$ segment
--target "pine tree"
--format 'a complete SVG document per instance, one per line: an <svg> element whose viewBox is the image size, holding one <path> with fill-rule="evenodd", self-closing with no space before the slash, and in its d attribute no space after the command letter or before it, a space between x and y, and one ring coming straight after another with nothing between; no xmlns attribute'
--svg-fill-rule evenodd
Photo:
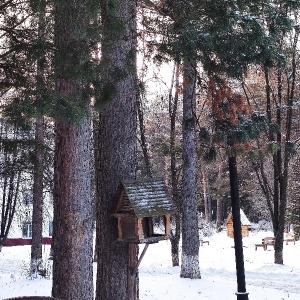
<svg viewBox="0 0 300 300"><path fill-rule="evenodd" d="M90 73L90 38L89 31L94 7L90 1L55 1L55 46L56 50L54 59L56 91L57 118L55 125L54 189L54 194L53 279L52 296L58 298L77 300L93 300L93 268L92 264L93 246L92 232L93 228L90 161L91 151L91 130L89 106L90 101L89 88L91 80Z"/></svg>
<svg viewBox="0 0 300 300"><path fill-rule="evenodd" d="M103 25L101 48L102 58L102 65L101 76L102 80L100 94L102 103L106 103L99 113L98 151L96 166L97 198L97 254L98 260L97 269L96 300L125 299L138 299L138 270L132 270L132 264L137 265L138 245L119 242L117 238L117 220L111 216L116 208L116 195L120 181L127 179L134 179L136 175L136 134L137 124L136 120L137 90L136 65L136 2L132 0L115 1L111 0L100 2Z"/></svg>
<svg viewBox="0 0 300 300"><path fill-rule="evenodd" d="M36 143L33 182L33 198L32 221L32 235L31 258L31 273L35 273L42 259L42 249L43 215L43 178L44 162L43 158L44 154L44 121L43 116L37 116L35 124L35 139ZM45 85L45 68L44 63L45 57L45 53L42 52L40 57L37 61L36 80L36 88L38 97L42 97L44 85ZM38 23L38 35L41 44L45 38L46 6L46 2L42 0L38 14L39 18Z"/></svg>

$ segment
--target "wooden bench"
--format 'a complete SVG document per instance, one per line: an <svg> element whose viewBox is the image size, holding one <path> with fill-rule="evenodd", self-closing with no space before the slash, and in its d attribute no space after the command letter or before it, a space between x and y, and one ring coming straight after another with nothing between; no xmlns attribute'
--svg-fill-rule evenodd
<svg viewBox="0 0 300 300"><path fill-rule="evenodd" d="M203 246L204 243L207 243L209 246L209 241L200 240L200 246Z"/></svg>
<svg viewBox="0 0 300 300"><path fill-rule="evenodd" d="M293 242L295 246L295 234L291 233L286 233L285 236L285 241L287 246L289 242Z"/></svg>
<svg viewBox="0 0 300 300"><path fill-rule="evenodd" d="M275 247L275 238L273 237L264 237L266 238L262 239L262 243L264 246L264 250L267 250L268 245L269 246L273 246L274 249Z"/></svg>
<svg viewBox="0 0 300 300"><path fill-rule="evenodd" d="M275 238L273 237L266 237L262 239L262 243L260 244L255 244L255 249L256 251L258 247L262 247L266 251L268 246L273 246L274 249L275 247Z"/></svg>
<svg viewBox="0 0 300 300"><path fill-rule="evenodd" d="M264 244L255 244L255 250L256 252L258 247L263 247L264 249Z"/></svg>

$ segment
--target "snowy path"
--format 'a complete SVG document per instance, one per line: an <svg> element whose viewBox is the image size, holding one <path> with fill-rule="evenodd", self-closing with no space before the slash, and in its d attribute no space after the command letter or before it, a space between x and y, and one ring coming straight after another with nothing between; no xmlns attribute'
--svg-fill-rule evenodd
<svg viewBox="0 0 300 300"><path fill-rule="evenodd" d="M199 255L202 280L193 280L180 278L180 267L171 267L170 246L170 241L164 241L157 244L151 244L146 253L139 268L140 276L140 300L188 300L192 299L207 300L235 300L236 287L235 262L233 240L227 237L224 231L209 238L210 245L205 244L200 248ZM300 262L299 258L300 248L300 240L294 244L284 245L284 265L274 265L274 251L270 248L266 251L259 247L256 252L254 244L260 242L262 238L271 234L264 232L254 233L250 232L250 237L244 239L244 256L246 275L246 284L250 300L300 300ZM29 263L30 251L30 246L20 246L18 247L4 247L0 255L0 299L16 296L27 295L34 295L49 296L51 292L51 280L41 279L30 280L21 275L24 264ZM47 245L44 249L46 254L50 253ZM96 271L96 263L93 270Z"/></svg>

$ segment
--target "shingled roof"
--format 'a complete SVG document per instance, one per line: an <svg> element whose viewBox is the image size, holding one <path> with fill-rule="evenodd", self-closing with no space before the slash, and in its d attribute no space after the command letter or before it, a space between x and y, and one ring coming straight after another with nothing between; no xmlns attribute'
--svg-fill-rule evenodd
<svg viewBox="0 0 300 300"><path fill-rule="evenodd" d="M126 200L128 199L135 213L136 217L140 218L152 216L159 216L174 213L175 208L169 196L168 196L164 182L162 179L150 179L141 181L135 180L126 180L121 182L121 186L123 186L125 194L122 195Z"/></svg>

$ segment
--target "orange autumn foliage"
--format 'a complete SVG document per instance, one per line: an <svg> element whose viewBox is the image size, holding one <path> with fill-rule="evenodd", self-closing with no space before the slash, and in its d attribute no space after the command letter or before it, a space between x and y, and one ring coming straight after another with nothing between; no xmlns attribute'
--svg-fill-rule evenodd
<svg viewBox="0 0 300 300"><path fill-rule="evenodd" d="M242 115L246 116L251 114L251 108L245 100L243 96L239 94L234 92L227 84L224 79L218 84L212 79L210 79L208 85L208 91L209 97L211 101L211 105L213 114L217 121L221 121L228 122L233 125L239 125L240 123L239 116ZM246 142L242 144L236 141L232 147L234 150L238 150L243 149L247 151L251 151L251 142Z"/></svg>

